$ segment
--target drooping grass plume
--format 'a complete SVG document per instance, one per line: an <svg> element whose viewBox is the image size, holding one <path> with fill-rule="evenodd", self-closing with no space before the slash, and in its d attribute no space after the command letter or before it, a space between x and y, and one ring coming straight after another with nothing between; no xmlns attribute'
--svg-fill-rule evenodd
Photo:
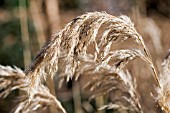
<svg viewBox="0 0 170 113"><path fill-rule="evenodd" d="M160 87L157 87L157 90L156 88L158 95L156 98L156 99L158 102L158 103L162 109L166 111L168 113L170 112L170 54L168 54L166 58L165 58L163 63L162 64L162 71L159 77L160 85Z"/></svg>
<svg viewBox="0 0 170 113"><path fill-rule="evenodd" d="M5 98L14 90L18 89L22 89L27 85L24 82L25 74L22 70L16 67L13 68L9 66L4 66L0 65L0 98Z"/></svg>
<svg viewBox="0 0 170 113"><path fill-rule="evenodd" d="M114 73L98 73L94 76L92 76L92 79L86 84L84 88L87 89L88 89L92 92L91 97L91 99L95 98L95 97L107 94L111 95L112 93L113 95L114 96L110 97L111 102L103 106L100 107L99 110L104 109L113 109L121 111L122 110L130 111L134 112L143 113L138 97L136 90L136 84L135 80L132 79L132 77L128 71L125 72L120 70L118 74Z"/></svg>
<svg viewBox="0 0 170 113"><path fill-rule="evenodd" d="M104 68L109 68L109 70L121 70L130 60L134 58L132 54L132 56L125 55L125 57L121 56L129 50L120 51L114 51L114 45L119 44L126 41L130 39L139 46L141 47L141 53L139 56L138 52L133 54L138 54L137 56L144 58L154 71L156 80L159 86L157 75L149 52L145 45L143 40L141 36L139 35L130 19L126 16L115 17L104 12L91 12L80 16L74 19L69 23L61 30L54 35L49 42L46 43L38 54L34 61L26 71L28 77L29 85L28 93L32 95L38 88L39 84L41 84L41 79L48 77L46 76L51 77L55 76L58 71L57 77L60 78L59 84L66 79L67 81L74 76L76 79L81 74L88 70L98 71L100 72L104 66ZM118 57L118 60L114 61L114 57ZM122 55L119 54L122 53Z"/></svg>
<svg viewBox="0 0 170 113"><path fill-rule="evenodd" d="M42 85L40 85L37 92L35 92L35 93L32 100L30 101L28 97L24 97L26 98L22 100L24 101L21 101L17 107L17 108L14 113L37 113L38 111L41 112L44 110L46 110L48 106L53 106L59 109L62 113L66 113L65 109L62 106L60 102L60 101L57 100L56 97L55 97L51 94L50 94L49 90L46 86Z"/></svg>
<svg viewBox="0 0 170 113"><path fill-rule="evenodd" d="M42 84L41 84L36 92L35 92L33 96L32 94L33 98L30 102L28 95L18 97L23 101L21 101L18 106L16 110L13 111L16 113L31 113L43 110L49 106L53 106L57 108L63 112L61 113L66 113L60 102L52 95L47 87ZM28 77L24 75L26 74L20 69L16 67L13 68L9 66L4 66L0 65L0 98L5 98L13 91L17 89L26 92L28 85L26 82L27 78ZM25 99L21 99L21 98L25 97L23 98Z"/></svg>
<svg viewBox="0 0 170 113"><path fill-rule="evenodd" d="M67 82L70 78L74 78L77 80L80 75L93 75L92 79L87 85L93 93L91 98L108 93L114 93L116 98L112 98L112 103L111 103L102 107L104 108L112 108L120 110L128 110L138 112L142 112L142 110L137 96L135 83L129 73L125 73L121 70L133 59L140 58L148 64L153 70L158 87L159 85L158 92L159 96L156 98L161 106L168 111L169 109L169 105L168 101L165 101L169 95L169 91L167 87L170 81L165 82L161 82L166 78L161 77L158 79L156 71L153 64L152 59L148 50L146 47L142 38L138 33L130 19L126 16L122 16L116 17L108 14L104 12L91 12L82 15L74 19L69 23L61 30L55 34L53 36L42 48L38 54L35 58L32 64L27 68L25 72L17 68L6 67L4 66L0 66L0 89L2 89L0 95L1 98L5 98L11 91L17 89L22 90L29 93L18 106L15 112L16 113L22 112L26 113L30 112L34 112L45 109L48 106L54 106L59 109L64 113L66 113L60 102L50 93L48 88L42 84L47 77L52 77L56 76L60 87L65 79ZM130 48L117 48L116 45L121 45L125 44L129 39L135 45Z"/></svg>

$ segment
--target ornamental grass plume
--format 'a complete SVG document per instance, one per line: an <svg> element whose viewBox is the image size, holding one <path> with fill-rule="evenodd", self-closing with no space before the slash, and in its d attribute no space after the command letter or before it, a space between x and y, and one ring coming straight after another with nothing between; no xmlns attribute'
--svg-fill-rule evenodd
<svg viewBox="0 0 170 113"><path fill-rule="evenodd" d="M60 87L65 81L67 82L71 78L78 79L80 75L93 75L98 74L96 80L92 79L86 86L90 88L94 92L91 98L93 98L99 95L103 95L104 93L117 92L118 90L118 97L114 98L112 103L101 108L112 108L116 109L121 110L123 109L142 113L142 111L136 90L136 85L131 76L128 72L124 73L123 70L126 65L133 59L140 58L148 64L152 68L157 85L160 86L156 71L153 64L149 51L146 47L142 38L136 30L133 23L131 21L127 16L122 16L116 17L108 14L104 12L92 12L81 15L74 19L69 23L61 30L55 34L53 36L42 48L33 61L31 65L27 68L25 72L17 68L6 67L4 66L0 66L0 89L3 89L0 97L5 98L12 90L17 89L22 90L28 93L20 103L14 113L25 112L23 113L35 112L39 110L42 110L48 106L54 106L60 110L61 112L66 113L60 102L51 94L48 88L44 85L48 76L52 78L55 76L58 78L57 81ZM131 47L117 48L117 44L120 47L127 42L125 41L131 41L134 45ZM98 89L97 89L99 85L103 87ZM123 104L117 103L118 101Z"/></svg>
<svg viewBox="0 0 170 113"><path fill-rule="evenodd" d="M65 109L62 106L60 102L60 101L57 100L55 96L52 95L47 87L41 84L38 89L38 91L34 93L33 98L30 102L29 97L20 97L23 98L22 100L16 108L14 113L35 113L39 112L41 113L43 111L47 110L48 106L53 106L57 108L57 109L63 113L66 113Z"/></svg>
<svg viewBox="0 0 170 113"><path fill-rule="evenodd" d="M126 71L126 73L122 70L118 72L120 73L98 73L94 74L95 76L92 75L91 80L86 84L84 88L87 89L89 89L92 93L90 99L90 100L97 97L98 96L109 94L109 95L113 94L115 96L110 97L111 102L110 102L107 104L100 107L99 110L106 109L112 109L117 110L120 112L123 110L132 112L143 113L137 92L136 87L136 82L134 78L134 81L129 71Z"/></svg>
<svg viewBox="0 0 170 113"><path fill-rule="evenodd" d="M68 81L71 78L78 78L80 74L82 74L86 71L90 70L91 72L95 71L96 72L105 72L109 71L116 72L120 70L131 60L137 57L141 58L149 64L153 70L155 74L155 78L158 84L157 75L149 52L145 45L143 40L141 36L139 35L130 19L126 16L122 16L116 17L108 14L104 12L92 12L81 15L74 19L69 23L61 30L55 34L53 36L50 41L46 43L38 54L35 58L33 62L30 66L26 71L28 78L29 85L28 92L30 96L34 94L34 91L38 90L38 86L41 84L41 80L47 77L54 77L56 74L59 79L60 86L64 80ZM115 50L114 46L122 43L127 40L131 40L141 48L139 49L134 46L133 50L126 49L124 50ZM117 57L117 59L114 58Z"/></svg>
<svg viewBox="0 0 170 113"><path fill-rule="evenodd" d="M63 112L64 113L66 113L63 107L62 107L60 102L52 95L47 87L42 84L41 84L38 89L37 92L34 93L33 98L30 102L28 95L23 96L19 96L19 99L21 99L20 103L17 105L16 109L13 109L14 113L37 113L37 111L41 111L40 112L44 110L49 106L53 106L57 108ZM28 85L27 87L27 83L25 83L25 79L27 79L27 76L25 76L25 73L20 69L16 67L13 68L9 66L4 66L0 65L0 98L6 98L12 91L16 90L20 90L24 91L26 95L27 90L26 92Z"/></svg>
<svg viewBox="0 0 170 113"><path fill-rule="evenodd" d="M156 99L158 102L158 103L162 109L168 113L170 112L170 53L169 53L166 58L165 58L163 63L162 64L162 72L160 74L159 79L160 83L160 87L158 87L156 88L158 95L156 98Z"/></svg>
<svg viewBox="0 0 170 113"><path fill-rule="evenodd" d="M25 73L20 69L16 67L13 68L9 66L4 66L0 65L0 98L4 98L3 99L7 97L11 92L17 89L22 89L27 86L26 85L24 82L25 80L24 81L25 77Z"/></svg>

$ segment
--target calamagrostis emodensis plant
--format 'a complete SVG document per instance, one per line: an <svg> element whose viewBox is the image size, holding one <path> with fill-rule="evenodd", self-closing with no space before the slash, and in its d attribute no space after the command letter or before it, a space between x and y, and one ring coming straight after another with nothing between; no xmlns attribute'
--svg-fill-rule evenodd
<svg viewBox="0 0 170 113"><path fill-rule="evenodd" d="M159 77L160 85L160 87L157 87L157 90L156 88L158 95L156 98L156 99L158 102L161 108L167 112L168 113L170 112L170 54L167 54L169 55L165 58L163 63L162 64L162 72Z"/></svg>
<svg viewBox="0 0 170 113"><path fill-rule="evenodd" d="M43 110L49 106L53 106L59 109L64 113L66 113L65 112L64 108L63 108L58 100L51 94L50 93L48 88L42 84L41 84L36 92L34 93L33 98L31 101L29 100L28 96L20 96L20 99L23 101L20 101L19 105L18 105L16 110L13 111L16 113L32 113ZM13 68L9 66L1 66L0 64L0 98L5 98L14 90L18 89L26 92L27 88L27 83L25 83L25 79L27 79L27 76L25 76L25 73L20 69L16 67Z"/></svg>
<svg viewBox="0 0 170 113"><path fill-rule="evenodd" d="M14 90L19 89L23 89L26 85L25 83L24 85L25 78L24 80L25 76L25 73L20 69L16 67L13 68L9 66L4 66L0 65L0 98L5 98Z"/></svg>
<svg viewBox="0 0 170 113"><path fill-rule="evenodd" d="M31 101L30 101L28 97L26 97L21 101L17 107L17 108L14 113L37 113L38 111L41 112L44 110L47 110L48 105L49 106L53 106L57 108L63 113L66 113L65 109L62 106L60 102L60 101L57 100L55 96L52 95L47 87L41 84L38 89L37 92L35 92Z"/></svg>
<svg viewBox="0 0 170 113"><path fill-rule="evenodd" d="M135 78L133 81L132 77L128 71L125 72L121 70L119 73L95 73L94 77L92 74L92 77L90 81L86 84L84 88L87 89L89 89L92 93L90 100L91 99L95 98L95 97L107 94L111 95L112 94L115 96L110 97L111 101L110 103L103 106L101 106L100 110L103 109L113 109L121 111L122 110L134 112L141 113L143 113L141 106L139 102L138 97L136 90L136 85Z"/></svg>
<svg viewBox="0 0 170 113"><path fill-rule="evenodd" d="M74 76L77 79L81 73L82 74L87 71L94 72L105 72L110 71L115 73L122 69L129 61L137 57L141 57L145 61L151 66L155 73L155 77L158 83L157 75L147 48L146 47L141 36L139 35L130 19L126 16L115 17L104 12L91 12L80 16L74 19L69 23L61 30L54 35L49 42L46 43L36 57L34 61L26 71L28 78L27 82L29 82L29 87L28 92L30 95L34 94L34 91L38 90L38 87L41 83L41 79L46 79L47 76L51 77L55 76L58 71L57 77L58 77L60 81L57 81L61 84L66 79L67 81ZM131 50L126 49L124 50L114 50L114 45L124 42L130 39L135 43L142 48L140 49L135 49L135 47Z"/></svg>
<svg viewBox="0 0 170 113"><path fill-rule="evenodd" d="M52 37L51 40L46 43L38 54L35 58L32 64L26 69L25 73L18 69L19 68L14 69L7 67L0 66L0 74L3 82L0 83L0 87L4 88L4 92L2 97L6 97L11 90L18 88L28 92L29 96L24 99L19 105L15 112L33 112L45 107L49 105L52 105L58 108L65 113L65 111L58 100L54 96L50 94L48 88L43 85L41 80L44 79L43 81L48 77L53 77L57 74L59 86L64 80L68 81L69 79L74 77L76 80L81 74L88 75L88 74L92 75L96 73L104 79L99 78L95 81L91 80L92 84L90 89L98 92L91 96L95 97L100 94L112 91L115 92L115 89L118 89L120 96L118 96L119 100L123 103L128 103L125 105L123 104L121 105L115 102L104 107L111 107L121 109L128 109L133 111L142 112L136 93L135 89L135 85L132 80L132 79L128 73L125 74L122 70L128 62L136 58L140 58L148 64L153 70L155 74L155 78L159 86L158 78L149 52L145 45L143 40L134 27L134 26L130 19L126 16L122 16L116 17L108 14L104 12L92 12L80 16L74 19ZM131 40L135 44L133 48L129 48L117 49L115 45L126 43L127 40ZM99 83L103 86L99 91L95 89ZM11 82L15 77L19 77L16 79L17 85L15 82ZM126 98L125 91L131 98ZM9 82L8 78L13 77ZM3 83L6 81L8 84Z"/></svg>

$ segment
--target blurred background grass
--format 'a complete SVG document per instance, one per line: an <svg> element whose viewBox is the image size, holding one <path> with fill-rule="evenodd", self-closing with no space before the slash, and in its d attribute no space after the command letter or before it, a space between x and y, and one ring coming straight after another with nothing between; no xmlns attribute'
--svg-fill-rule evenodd
<svg viewBox="0 0 170 113"><path fill-rule="evenodd" d="M153 58L158 70L160 70L160 65L163 59L166 55L167 50L170 48L170 5L170 0L0 0L0 64L5 65L17 66L24 70L29 64L45 41L49 40L52 34L63 28L63 26L77 16L86 12L93 11L105 11L113 15L119 15L124 14L129 16L134 22L136 27L139 32L143 37L147 46L151 52ZM94 112L96 108L93 107L93 100L90 105L83 91L79 90L81 86L86 79L80 78L79 82L74 83L71 81L60 89L55 88L58 97L62 102L68 113L79 113ZM154 80L146 66L138 60L136 60L132 63L129 64L129 69L136 78L138 82L138 90L141 96L141 102L146 113L152 113L156 110L160 112L151 96L150 97L150 92L154 94ZM0 112L5 113L9 112L14 106L16 102L18 93L17 91L11 94L8 98L4 100L0 100ZM71 92L78 92L75 94ZM80 101L82 103L79 107ZM134 62L137 62L138 66ZM81 99L78 102L77 99ZM80 97L82 98L75 98Z"/></svg>

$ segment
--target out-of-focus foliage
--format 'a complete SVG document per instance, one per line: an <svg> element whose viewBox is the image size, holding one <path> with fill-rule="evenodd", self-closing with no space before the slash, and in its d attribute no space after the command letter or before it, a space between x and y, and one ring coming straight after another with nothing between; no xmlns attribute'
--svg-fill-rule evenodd
<svg viewBox="0 0 170 113"><path fill-rule="evenodd" d="M7 10L11 10L12 12L12 9L17 8L19 5L19 1L17 0L0 0L0 8L2 8ZM29 3L28 1L30 0L26 0L27 5L28 7Z"/></svg>
<svg viewBox="0 0 170 113"><path fill-rule="evenodd" d="M18 7L18 0L0 0L0 38L0 64L5 65L15 65L24 69L23 60L23 51L24 45L22 44L21 33L21 29L20 25L19 14L17 13ZM32 24L32 22L28 17L28 27L30 38L31 52L32 50L33 56L37 51L38 47L37 43L37 39L35 38L36 34L34 27ZM28 5L28 2L27 3Z"/></svg>
<svg viewBox="0 0 170 113"><path fill-rule="evenodd" d="M12 65L16 65L20 67L23 67L23 57L22 55L23 49L21 41L21 37L20 28L19 19L15 18L12 20L8 21L4 23L0 22L0 32L1 30L0 37L1 37L0 44L0 64L6 65L7 64Z"/></svg>

